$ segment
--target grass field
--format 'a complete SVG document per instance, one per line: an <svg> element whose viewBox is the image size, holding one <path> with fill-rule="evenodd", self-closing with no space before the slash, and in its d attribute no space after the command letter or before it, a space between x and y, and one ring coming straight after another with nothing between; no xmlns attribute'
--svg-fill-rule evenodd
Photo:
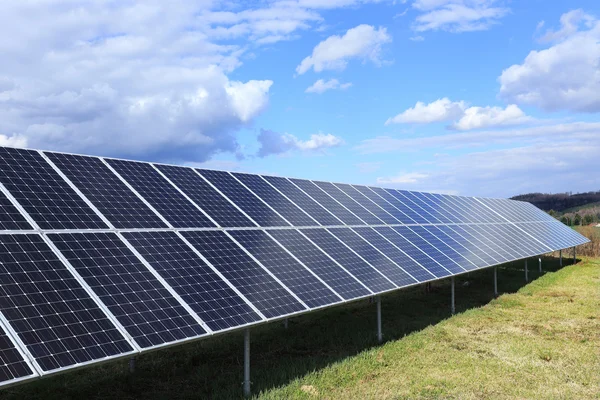
<svg viewBox="0 0 600 400"><path fill-rule="evenodd" d="M576 265L559 269L555 258L544 258L545 273L539 277L536 268L530 268L530 277L535 281L525 286L521 262L502 266L498 271L500 298L492 299L492 270L480 271L457 279L456 303L459 314L449 318L450 289L447 282L435 283L432 292L427 294L419 287L384 296L382 304L384 345L377 344L375 305L364 301L292 319L287 330L279 323L252 328L252 390L256 397L263 399L298 398L570 398L600 398L600 310L600 259L586 259ZM129 373L126 360L111 363L5 389L0 394L0 399L114 399L241 398L243 342L240 332L139 356L135 373Z"/></svg>

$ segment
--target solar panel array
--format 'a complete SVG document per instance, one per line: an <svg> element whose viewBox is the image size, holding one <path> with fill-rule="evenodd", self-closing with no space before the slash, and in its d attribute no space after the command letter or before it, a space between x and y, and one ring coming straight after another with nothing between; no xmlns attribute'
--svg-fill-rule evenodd
<svg viewBox="0 0 600 400"><path fill-rule="evenodd" d="M101 361L113 359L301 313L507 262L585 243L587 239L527 203L502 199L484 199L395 190L364 186L199 169L77 155L0 147L0 386Z"/></svg>

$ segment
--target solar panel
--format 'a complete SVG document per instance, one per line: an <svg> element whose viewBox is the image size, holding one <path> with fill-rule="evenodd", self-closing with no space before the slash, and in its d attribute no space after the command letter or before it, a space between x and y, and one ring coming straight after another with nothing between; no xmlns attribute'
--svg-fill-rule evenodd
<svg viewBox="0 0 600 400"><path fill-rule="evenodd" d="M356 185L352 185L353 188L378 206L392 216L395 221L394 224L402 223L400 224L414 223L414 221L412 220L403 213L374 191L366 186Z"/></svg>
<svg viewBox="0 0 600 400"><path fill-rule="evenodd" d="M334 184L327 182L313 181L313 183L341 204L367 224L374 225L382 224L385 223L374 215L352 198L347 195Z"/></svg>
<svg viewBox="0 0 600 400"><path fill-rule="evenodd" d="M429 245L433 246L435 250L451 261L446 268L450 269L454 273L459 273L466 270L472 270L478 267L476 264L471 262L468 257L463 254L465 248L461 248L462 252L457 250L447 242L423 226L412 226L404 231L408 232L411 231L423 240ZM411 239L412 242L420 247L421 246ZM461 269L455 267L457 266Z"/></svg>
<svg viewBox="0 0 600 400"><path fill-rule="evenodd" d="M446 269L426 252L415 245L392 228L388 227L382 227L378 228L374 228L377 232L383 236L409 256L428 271L437 277L449 276L452 273Z"/></svg>
<svg viewBox="0 0 600 400"><path fill-rule="evenodd" d="M406 286L416 283L418 281L407 273L397 264L388 258L379 250L349 228L329 228L328 231L342 241L345 245L349 247L394 283L399 287Z"/></svg>
<svg viewBox="0 0 600 400"><path fill-rule="evenodd" d="M244 184L255 194L268 204L289 222L295 226L316 226L319 224L289 200L258 175L245 174L241 173L231 173Z"/></svg>
<svg viewBox="0 0 600 400"><path fill-rule="evenodd" d="M17 348L15 344L9 336L5 332L4 328L0 327L0 386L2 386L20 381L37 376L37 373L34 372L22 353Z"/></svg>
<svg viewBox="0 0 600 400"><path fill-rule="evenodd" d="M174 187L164 178L160 174L151 164L146 163L107 159L106 161L150 204L172 225L177 228L184 228L215 227L215 225L197 208L189 201Z"/></svg>
<svg viewBox="0 0 600 400"><path fill-rule="evenodd" d="M264 179L284 194L299 207L305 211L322 225L332 226L337 225L343 225L343 222L341 221L315 201L287 179L285 178L269 176L263 176Z"/></svg>
<svg viewBox="0 0 600 400"><path fill-rule="evenodd" d="M260 321L261 317L202 259L174 232L122 232L125 238L181 297L212 331L217 331Z"/></svg>
<svg viewBox="0 0 600 400"><path fill-rule="evenodd" d="M435 278L435 275L429 271L416 260L411 257L397 246L388 240L382 235L372 228L368 227L353 228L353 230L366 241L376 248L414 278L420 282L428 281Z"/></svg>
<svg viewBox="0 0 600 400"><path fill-rule="evenodd" d="M166 176L195 203L222 227L252 227L258 226L236 208L232 203L223 196L201 177L191 168L162 165L154 165Z"/></svg>
<svg viewBox="0 0 600 400"><path fill-rule="evenodd" d="M197 170L201 175L209 181L220 191L256 222L261 226L265 227L280 226L290 226L287 222L267 205L245 187L231 175L227 172L222 171L202 170Z"/></svg>
<svg viewBox="0 0 600 400"><path fill-rule="evenodd" d="M132 353L134 350L120 332L39 235L35 234L17 234L13 235L0 235L0 310L36 362L45 373L75 366L84 363Z"/></svg>
<svg viewBox="0 0 600 400"><path fill-rule="evenodd" d="M0 193L0 230L31 230L32 226L28 223L24 217L10 201L1 191Z"/></svg>
<svg viewBox="0 0 600 400"><path fill-rule="evenodd" d="M171 294L123 242L113 233L64 233L47 235L55 245L141 348L148 348L203 335L207 332L202 327Z"/></svg>
<svg viewBox="0 0 600 400"><path fill-rule="evenodd" d="M557 222L557 220L553 217L547 213L536 207L532 204L527 202L517 201L511 201L517 206L515 207L523 208L525 212L527 212L530 217L531 221L550 222Z"/></svg>
<svg viewBox="0 0 600 400"><path fill-rule="evenodd" d="M451 223L464 223L469 221L461 213L461 211L451 207L449 203L445 201L444 197L441 195L431 193L415 192L415 195L417 195L422 199L430 204L433 208L437 210L438 214L444 217ZM440 219L439 215L437 219Z"/></svg>
<svg viewBox="0 0 600 400"><path fill-rule="evenodd" d="M304 306L267 272L222 231L184 231L182 235L265 316L269 318L278 317L306 310Z"/></svg>
<svg viewBox="0 0 600 400"><path fill-rule="evenodd" d="M268 234L263 231L257 230L238 230L230 232L231 236L237 241L266 267L306 304L312 308L320 307L340 302L343 299L337 295L305 267L272 239Z"/></svg>
<svg viewBox="0 0 600 400"><path fill-rule="evenodd" d="M566 227L561 222L555 221L553 222L538 222L516 223L516 226L531 235L536 237L540 241L554 250L558 250L586 243L585 239L580 236L576 231Z"/></svg>
<svg viewBox="0 0 600 400"><path fill-rule="evenodd" d="M289 180L299 188L345 224L350 225L366 225L363 221L353 214L317 186L311 181L299 179L294 179L290 178Z"/></svg>
<svg viewBox="0 0 600 400"><path fill-rule="evenodd" d="M455 233L451 234L447 234L437 226L432 225L430 226L423 226L422 228L434 235L446 245L452 248L452 250L460 254L460 256L465 258L477 268L481 268L487 266L495 264L497 262L492 258L486 257L483 251L470 243L466 240Z"/></svg>
<svg viewBox="0 0 600 400"><path fill-rule="evenodd" d="M164 228L168 226L128 188L99 158L47 152L45 153L74 184L116 228Z"/></svg>
<svg viewBox="0 0 600 400"><path fill-rule="evenodd" d="M43 229L99 229L108 228L101 219L37 151L0 147L0 181L37 224ZM24 219L9 206L5 210L10 213L3 215L2 220L7 221L14 220L7 229L30 229L29 224L24 223Z"/></svg>
<svg viewBox="0 0 600 400"><path fill-rule="evenodd" d="M413 193L408 191L400 190L396 190L399 199L402 196L405 200L408 206L414 210L419 213L426 219L428 223L448 223L449 221L445 219L440 218L439 212L431 207L428 203L424 201Z"/></svg>
<svg viewBox="0 0 600 400"><path fill-rule="evenodd" d="M300 231L316 244L323 251L336 261L373 292L381 292L390 290L396 287L391 281L350 249L325 229L314 228L312 229L303 229Z"/></svg>
<svg viewBox="0 0 600 400"><path fill-rule="evenodd" d="M385 209L380 207L377 203L373 202L369 197L365 196L359 191L351 185L347 184L336 183L335 186L353 200L359 204L367 210L373 215L386 224L397 224L401 222L392 216L394 215L388 213Z"/></svg>
<svg viewBox="0 0 600 400"><path fill-rule="evenodd" d="M505 262L511 260L510 255L502 254L494 249L497 247L493 241L490 244L490 240L484 238L469 225L454 225L450 226L439 226L440 229L456 233L478 247L484 250L485 253L493 257L496 262Z"/></svg>
<svg viewBox="0 0 600 400"><path fill-rule="evenodd" d="M461 203L465 205L470 211L471 215L476 217L477 222L486 223L502 223L506 222L506 220L474 198L459 196L455 197L456 201Z"/></svg>
<svg viewBox="0 0 600 400"><path fill-rule="evenodd" d="M458 196L442 195L433 195L435 197L439 199L440 203L440 207L444 207L451 214L457 216L458 222L465 223L473 223L488 222L480 218L471 210L470 211L468 206L458 200ZM432 194L428 194L431 196Z"/></svg>
<svg viewBox="0 0 600 400"><path fill-rule="evenodd" d="M413 223L421 224L424 223L429 223L429 220L425 218L421 215L421 210L418 209L414 203L410 203L407 199L395 190L391 189L385 189L381 188L371 187L371 189L395 207L410 219L413 222L403 221L408 224Z"/></svg>
<svg viewBox="0 0 600 400"><path fill-rule="evenodd" d="M323 252L296 230L268 230L269 234L289 251L314 273L318 276L346 300L364 296L371 294L371 292L359 283L359 282L333 261Z"/></svg>
<svg viewBox="0 0 600 400"><path fill-rule="evenodd" d="M550 247L546 246L539 241L533 238L529 235L524 232L513 225L500 225L501 233L503 235L507 235L522 246L525 247L530 255L534 255L543 254L553 250Z"/></svg>
<svg viewBox="0 0 600 400"><path fill-rule="evenodd" d="M526 253L523 248L508 237L504 237L499 233L498 228L499 224L492 225L472 225L468 228L481 238L485 243L503 256L507 260L514 260L523 257ZM518 247L513 247L516 243Z"/></svg>

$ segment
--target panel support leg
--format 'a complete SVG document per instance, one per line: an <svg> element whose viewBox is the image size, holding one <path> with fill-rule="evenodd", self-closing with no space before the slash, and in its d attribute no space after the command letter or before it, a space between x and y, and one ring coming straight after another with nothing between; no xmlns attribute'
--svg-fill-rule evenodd
<svg viewBox="0 0 600 400"><path fill-rule="evenodd" d="M377 334L378 342L381 343L383 339L382 336L382 332L381 311L381 297L377 296L376 300L377 314Z"/></svg>
<svg viewBox="0 0 600 400"><path fill-rule="evenodd" d="M560 250L559 253L559 264L561 268L563 266L562 261L562 250Z"/></svg>
<svg viewBox="0 0 600 400"><path fill-rule="evenodd" d="M525 282L528 282L528 264L526 259L525 262Z"/></svg>
<svg viewBox="0 0 600 400"><path fill-rule="evenodd" d="M135 371L135 363L136 359L135 357L131 357L129 360L129 372L132 373Z"/></svg>
<svg viewBox="0 0 600 400"><path fill-rule="evenodd" d="M573 264L576 264L576 247L573 247Z"/></svg>
<svg viewBox="0 0 600 400"><path fill-rule="evenodd" d="M451 278L451 314L454 315L455 313L455 280L454 276L452 277Z"/></svg>
<svg viewBox="0 0 600 400"><path fill-rule="evenodd" d="M538 260L539 268L539 272L541 275L542 271L542 261L541 256Z"/></svg>
<svg viewBox="0 0 600 400"><path fill-rule="evenodd" d="M288 329L288 318L285 318L283 324L285 329Z"/></svg>
<svg viewBox="0 0 600 400"><path fill-rule="evenodd" d="M250 330L246 328L244 335L244 374L243 391L245 397L249 397L251 392L250 387L251 384L250 379Z"/></svg>
<svg viewBox="0 0 600 400"><path fill-rule="evenodd" d="M494 288L494 297L498 297L497 277L497 266L494 266L493 272Z"/></svg>

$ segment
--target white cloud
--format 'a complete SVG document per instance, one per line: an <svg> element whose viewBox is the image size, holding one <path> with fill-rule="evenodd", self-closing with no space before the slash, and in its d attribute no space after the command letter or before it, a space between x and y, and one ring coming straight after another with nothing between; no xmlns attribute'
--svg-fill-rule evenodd
<svg viewBox="0 0 600 400"><path fill-rule="evenodd" d="M404 173L391 177L381 177L377 178L377 184L384 185L389 185L414 184L423 180L429 177L429 175L424 173L414 172Z"/></svg>
<svg viewBox="0 0 600 400"><path fill-rule="evenodd" d="M424 41L425 40L423 36L412 36L414 37L410 37L409 40L417 42L422 41Z"/></svg>
<svg viewBox="0 0 600 400"><path fill-rule="evenodd" d="M258 157L265 157L269 155L280 154L284 154L293 151L297 151L317 153L322 153L328 149L342 145L345 142L340 138L331 134L324 134L322 133L312 134L308 140L302 140L291 134L287 133L279 133L269 130L261 129L257 139L261 145L257 153Z"/></svg>
<svg viewBox="0 0 600 400"><path fill-rule="evenodd" d="M466 105L463 101L457 102L450 101L448 98L442 98L427 104L421 102L417 102L414 107L410 108L386 121L385 125L401 123L425 123L440 122L452 120L459 118L463 115Z"/></svg>
<svg viewBox="0 0 600 400"><path fill-rule="evenodd" d="M467 130L476 129L494 126L499 126L520 124L531 120L517 105L509 105L505 108L497 107L470 107L465 110L463 116L455 123L451 125L451 128L459 130Z"/></svg>
<svg viewBox="0 0 600 400"><path fill-rule="evenodd" d="M383 164L382 162L361 162L354 165L358 168L358 169L360 173L364 173L366 174L375 172L381 168Z"/></svg>
<svg viewBox="0 0 600 400"><path fill-rule="evenodd" d="M600 22L580 11L576 10L563 15L561 19L561 29L557 31L548 31L544 37L548 40L559 41L555 45L540 51L531 51L522 64L516 64L504 70L499 78L500 86L500 96L505 100L519 104L533 105L548 111L567 110L583 112L600 112L600 73L598 69L600 62Z"/></svg>
<svg viewBox="0 0 600 400"><path fill-rule="evenodd" d="M495 6L501 2L497 0L415 0L412 6L417 10L423 12L416 19L412 29L418 31L441 30L453 32L460 32L485 30L497 23L499 19L507 15L510 11L507 7Z"/></svg>
<svg viewBox="0 0 600 400"><path fill-rule="evenodd" d="M305 90L306 93L316 93L320 94L328 90L339 89L343 90L348 88L352 86L352 83L341 83L336 79L330 79L326 81L322 79L319 79L312 85Z"/></svg>
<svg viewBox="0 0 600 400"><path fill-rule="evenodd" d="M364 60L369 60L377 64L381 63L380 56L382 46L386 43L390 42L391 38L384 27L377 28L364 24L348 30L343 36L333 35L318 44L313 50L312 54L304 59L296 69L297 74L303 74L312 68L316 72L320 72L324 70L343 70L346 66L349 59L358 58Z"/></svg>

